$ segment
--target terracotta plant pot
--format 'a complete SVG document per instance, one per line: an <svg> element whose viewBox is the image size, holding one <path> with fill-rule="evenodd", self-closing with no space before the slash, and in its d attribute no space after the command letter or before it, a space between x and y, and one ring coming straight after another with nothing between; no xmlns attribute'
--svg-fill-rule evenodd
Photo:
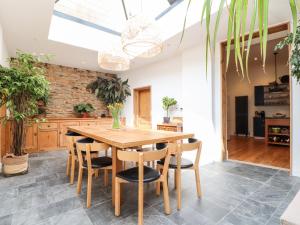
<svg viewBox="0 0 300 225"><path fill-rule="evenodd" d="M16 156L13 154L6 154L3 158L2 162L3 166L3 170L2 171L4 175L5 176L9 176L26 174L28 171L28 154L25 154L21 156Z"/></svg>
<svg viewBox="0 0 300 225"><path fill-rule="evenodd" d="M89 118L90 117L89 113L85 112L81 114L82 116L82 118Z"/></svg>

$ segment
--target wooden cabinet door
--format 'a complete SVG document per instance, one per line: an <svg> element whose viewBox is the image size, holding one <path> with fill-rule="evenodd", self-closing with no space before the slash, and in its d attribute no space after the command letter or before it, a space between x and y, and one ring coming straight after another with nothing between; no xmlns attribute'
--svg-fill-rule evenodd
<svg viewBox="0 0 300 225"><path fill-rule="evenodd" d="M96 126L97 124L97 122L95 121L81 121L80 124L80 126Z"/></svg>
<svg viewBox="0 0 300 225"><path fill-rule="evenodd" d="M26 137L24 145L24 150L29 153L37 151L37 139L38 125L35 123L31 123L33 124L27 124L26 127Z"/></svg>
<svg viewBox="0 0 300 225"><path fill-rule="evenodd" d="M56 130L42 130L40 129L38 133L38 150L50 150L57 149L58 147L58 131Z"/></svg>
<svg viewBox="0 0 300 225"><path fill-rule="evenodd" d="M67 145L67 140L65 135L67 131L67 127L72 126L78 126L79 124L80 123L75 121L73 122L66 122L60 123L59 128L60 126L59 135L59 146L62 147L66 147Z"/></svg>

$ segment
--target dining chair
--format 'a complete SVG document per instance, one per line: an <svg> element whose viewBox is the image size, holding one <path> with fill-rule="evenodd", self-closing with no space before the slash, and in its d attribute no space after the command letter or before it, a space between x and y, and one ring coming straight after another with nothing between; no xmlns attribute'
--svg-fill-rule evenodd
<svg viewBox="0 0 300 225"><path fill-rule="evenodd" d="M76 144L75 144L78 139L82 139L84 137L79 134L75 132L68 131L65 135L66 135L68 152L67 162L66 175L69 176L70 176L70 184L73 184L74 182L74 178L75 174L76 164L78 161L77 153L76 148Z"/></svg>
<svg viewBox="0 0 300 225"><path fill-rule="evenodd" d="M174 182L176 188L178 192L177 199L177 209L181 209L181 195L180 191L181 187L181 183L179 181L179 176L181 176L181 169L188 170L194 170L195 174L196 186L197 192L197 196L200 197L202 196L200 180L199 169L199 164L201 152L202 142L194 138L189 138L187 143L178 143L177 146L177 153L170 158L169 163L169 169L175 169ZM181 157L181 156L183 152L187 152L190 151L196 151L196 155L194 163L191 161L187 159ZM163 169L165 164L165 160L163 159L157 162L157 170L160 170L159 171ZM160 189L158 187L158 193L160 193Z"/></svg>
<svg viewBox="0 0 300 225"><path fill-rule="evenodd" d="M126 151L118 150L117 155L118 159L124 161L138 163L138 166L117 173L115 181L115 215L118 216L120 215L120 187L121 183L138 183L138 224L141 225L143 224L144 184L147 183L156 182L156 190L160 183L163 183L164 203L165 214L170 214L171 212L169 201L169 192L167 182L167 174L170 157L172 152L175 147L171 144L166 147L162 149L158 150L146 151ZM158 171L150 167L144 165L145 162L153 161L163 159L161 158L165 158L165 163L161 173Z"/></svg>
<svg viewBox="0 0 300 225"><path fill-rule="evenodd" d="M90 208L91 204L92 181L93 175L97 176L100 170L104 170L104 185L107 186L108 182L108 170L112 170L112 158L105 156L95 157L91 157L91 152L96 152L100 153L102 151L104 152L109 149L110 146L104 143L96 142L90 138L84 138L76 141L76 146L78 155L79 167L78 177L77 190L77 194L81 193L82 186L82 182L83 170L87 170L88 174L87 189L87 208Z"/></svg>

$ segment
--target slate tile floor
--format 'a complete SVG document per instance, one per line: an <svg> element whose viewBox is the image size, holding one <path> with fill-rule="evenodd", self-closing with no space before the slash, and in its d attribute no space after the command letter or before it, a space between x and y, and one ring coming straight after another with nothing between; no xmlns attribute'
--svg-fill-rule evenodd
<svg viewBox="0 0 300 225"><path fill-rule="evenodd" d="M300 178L291 177L284 171L258 167L232 162L225 162L221 163L215 163L201 167L201 174L203 195L202 199L197 199L193 172L183 172L182 179L182 211L176 211L176 193L173 188L173 179L170 179L170 200L172 208L172 215L166 216L163 212L163 202L162 197L155 197L154 185L145 185L144 224L151 225L161 224L168 225L210 225L214 224L223 225L274 225L279 224L279 218L300 188ZM93 181L93 191L92 206L89 210L85 207L86 187L83 187L83 193L78 197L76 193L76 185L69 185L65 172L66 153L62 151L56 151L47 153L33 154L30 158L30 172L23 176L7 178L0 176L0 225L107 225L111 224L128 225L137 223L137 185L125 185L124 190L125 195L120 217L115 217L111 202L111 189L103 186L103 180L101 176ZM173 178L172 171L169 177Z"/></svg>

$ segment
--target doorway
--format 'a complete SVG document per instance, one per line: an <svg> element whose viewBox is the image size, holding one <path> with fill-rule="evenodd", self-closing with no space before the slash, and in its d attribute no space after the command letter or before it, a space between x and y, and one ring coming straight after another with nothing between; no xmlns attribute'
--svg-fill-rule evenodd
<svg viewBox="0 0 300 225"><path fill-rule="evenodd" d="M287 48L283 51L277 52L276 57L273 50L274 46L289 32L289 24L285 23L269 28L268 31L269 35L267 60L266 65L266 70L263 71L260 59L260 48L255 38L259 37L258 32L254 33L253 38L249 61L249 67L253 68L248 70L251 82L250 84L245 77L244 82L236 73L236 68L228 68L226 71L226 42L221 43L221 59L222 81L222 119L223 147L224 158L254 164L271 167L278 167L286 169L290 169L291 152L290 143L291 130L290 114L291 108L290 103L291 89L290 84L289 67L287 63L289 55L289 49ZM287 80L283 81L279 78L284 75ZM229 67L234 64L231 57L231 62ZM278 73L278 80L274 77ZM278 82L274 87L274 80Z"/></svg>
<svg viewBox="0 0 300 225"><path fill-rule="evenodd" d="M150 129L152 128L152 124L151 119L152 121L151 114L151 88L152 87L148 86L146 87L138 88L134 89L134 121L135 127L143 129Z"/></svg>

